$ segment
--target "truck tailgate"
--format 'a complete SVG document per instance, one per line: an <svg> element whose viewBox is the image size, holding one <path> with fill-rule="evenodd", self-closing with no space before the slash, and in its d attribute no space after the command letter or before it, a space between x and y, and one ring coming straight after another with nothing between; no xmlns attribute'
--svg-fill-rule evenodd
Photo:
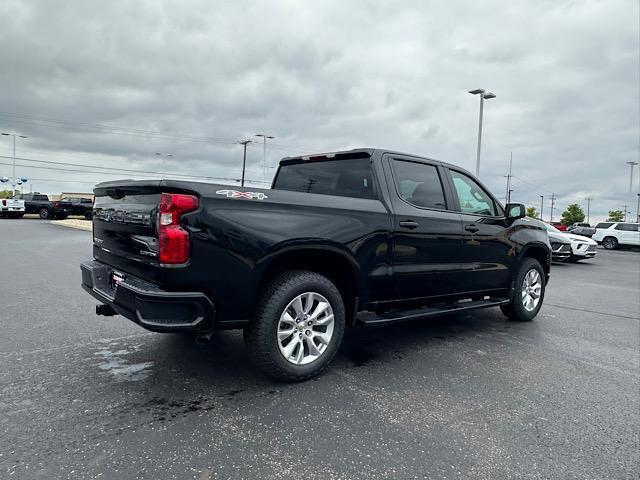
<svg viewBox="0 0 640 480"><path fill-rule="evenodd" d="M120 182L113 187L99 185L95 190L95 202L93 214L93 229L94 257L104 262L127 271L129 267L136 266L135 270L144 265L158 265L157 213L161 195L159 182L129 182Z"/></svg>

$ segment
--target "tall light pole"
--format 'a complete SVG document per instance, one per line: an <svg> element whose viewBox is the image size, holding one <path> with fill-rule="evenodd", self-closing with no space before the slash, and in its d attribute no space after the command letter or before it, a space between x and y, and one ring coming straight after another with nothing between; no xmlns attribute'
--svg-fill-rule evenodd
<svg viewBox="0 0 640 480"><path fill-rule="evenodd" d="M1 132L1 135L6 136L12 136L13 138L13 172L12 176L13 178L12 185L13 189L13 193L15 196L16 176L15 170L16 164L15 166L16 158L16 137L25 139L28 138L27 136L9 133Z"/></svg>
<svg viewBox="0 0 640 480"><path fill-rule="evenodd" d="M543 220L543 209L544 195L540 195L541 200L540 215L540 220Z"/></svg>
<svg viewBox="0 0 640 480"><path fill-rule="evenodd" d="M640 223L640 193L637 194L637 199L636 222Z"/></svg>
<svg viewBox="0 0 640 480"><path fill-rule="evenodd" d="M155 155L157 156L161 156L162 158L162 179L164 179L166 170L165 169L165 162L167 157L173 157L173 155L159 152L156 152Z"/></svg>
<svg viewBox="0 0 640 480"><path fill-rule="evenodd" d="M633 170L635 165L638 165L638 162L634 161L629 161L626 163L630 165L630 178L629 189L629 193L631 193L633 188Z"/></svg>
<svg viewBox="0 0 640 480"><path fill-rule="evenodd" d="M592 199L591 197L587 197L587 223L590 223L590 203Z"/></svg>
<svg viewBox="0 0 640 480"><path fill-rule="evenodd" d="M267 170L266 163L266 147L267 139L274 139L275 137L270 135L264 134L255 134L256 137L262 137L263 139L263 180L266 185L266 179L267 175L266 170Z"/></svg>
<svg viewBox="0 0 640 480"><path fill-rule="evenodd" d="M497 97L496 95L490 92L485 93L485 89L476 89L468 92L474 95L480 95L479 123L478 134L477 154L476 169L476 176L479 176L480 164L481 141L482 135L483 109L483 104L485 99L489 99Z"/></svg>
<svg viewBox="0 0 640 480"><path fill-rule="evenodd" d="M239 141L236 143L243 145L243 162L242 169L241 186L244 186L245 178L246 159L247 145L253 141L251 140L245 140L243 141Z"/></svg>

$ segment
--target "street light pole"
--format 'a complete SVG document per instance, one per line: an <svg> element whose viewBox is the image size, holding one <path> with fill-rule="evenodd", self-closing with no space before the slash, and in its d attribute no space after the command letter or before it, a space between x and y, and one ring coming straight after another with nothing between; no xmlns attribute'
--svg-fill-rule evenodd
<svg viewBox="0 0 640 480"><path fill-rule="evenodd" d="M258 137L262 137L263 139L263 181L266 185L267 170L266 163L266 147L267 139L274 139L275 137L271 135L265 134L257 134L254 136Z"/></svg>
<svg viewBox="0 0 640 480"><path fill-rule="evenodd" d="M540 195L541 201L540 216L540 220L543 220L543 208L544 196L542 195Z"/></svg>
<svg viewBox="0 0 640 480"><path fill-rule="evenodd" d="M485 93L485 89L475 89L468 92L474 95L480 95L479 121L478 136L477 150L476 171L476 176L479 176L480 164L481 141L482 135L483 109L484 100L494 98L497 96L489 91Z"/></svg>
<svg viewBox="0 0 640 480"><path fill-rule="evenodd" d="M635 165L638 165L638 162L633 161L629 161L626 163L630 165L630 178L629 189L629 193L631 193L633 188L633 170Z"/></svg>
<svg viewBox="0 0 640 480"><path fill-rule="evenodd" d="M16 167L16 137L23 138L25 139L28 138L27 136L1 132L1 135L6 136L12 136L13 138L13 170L12 174L13 180L12 184L13 190L13 195L15 195L16 177L15 169Z"/></svg>
<svg viewBox="0 0 640 480"><path fill-rule="evenodd" d="M590 203L592 199L589 197L587 197L587 223L590 223Z"/></svg>
<svg viewBox="0 0 640 480"><path fill-rule="evenodd" d="M241 185L243 188L245 180L245 175L246 159L247 145L253 141L251 140L245 140L243 141L239 141L238 143L243 145L243 163L242 168Z"/></svg>

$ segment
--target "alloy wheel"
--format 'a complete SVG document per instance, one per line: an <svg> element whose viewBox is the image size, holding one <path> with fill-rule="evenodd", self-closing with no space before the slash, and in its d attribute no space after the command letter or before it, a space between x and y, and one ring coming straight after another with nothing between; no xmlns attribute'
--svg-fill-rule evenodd
<svg viewBox="0 0 640 480"><path fill-rule="evenodd" d="M284 358L291 363L298 365L304 365L312 363L322 356L330 343L334 332L334 316L332 307L328 300L320 294L315 292L305 292L295 297L286 307L280 317L276 334L279 349Z"/></svg>
<svg viewBox="0 0 640 480"><path fill-rule="evenodd" d="M525 310L530 312L534 310L539 304L542 291L542 286L540 273L535 269L530 269L524 277L522 288L522 303Z"/></svg>

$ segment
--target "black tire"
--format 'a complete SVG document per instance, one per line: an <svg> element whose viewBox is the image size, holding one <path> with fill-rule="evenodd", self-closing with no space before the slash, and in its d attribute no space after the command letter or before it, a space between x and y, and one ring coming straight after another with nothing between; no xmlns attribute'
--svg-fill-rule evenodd
<svg viewBox="0 0 640 480"><path fill-rule="evenodd" d="M506 317L514 321L531 321L538 313L543 303L546 286L544 270L538 260L531 258L526 258L522 263L514 282L514 287L510 304L501 306L501 310ZM531 270L536 270L539 275L539 279L541 286L541 290L538 303L533 310L529 310L525 309L522 299L523 286L525 277Z"/></svg>
<svg viewBox="0 0 640 480"><path fill-rule="evenodd" d="M342 298L338 290L332 282L318 273L307 271L287 271L273 278L263 291L259 300L251 323L244 331L244 339L250 356L259 369L267 375L279 381L292 382L305 380L315 376L325 369L335 355L341 343L345 325L345 312ZM322 354L310 363L300 365L292 363L281 353L277 336L280 317L292 300L305 292L315 292L325 297L333 311L334 319L333 333L329 342Z"/></svg>
<svg viewBox="0 0 640 480"><path fill-rule="evenodd" d="M39 213L39 217L42 219L49 219L50 215L50 212L48 208L41 208L38 213Z"/></svg>
<svg viewBox="0 0 640 480"><path fill-rule="evenodd" d="M618 248L618 242L616 238L614 237L606 237L602 240L602 244L605 249L609 250L613 250Z"/></svg>

